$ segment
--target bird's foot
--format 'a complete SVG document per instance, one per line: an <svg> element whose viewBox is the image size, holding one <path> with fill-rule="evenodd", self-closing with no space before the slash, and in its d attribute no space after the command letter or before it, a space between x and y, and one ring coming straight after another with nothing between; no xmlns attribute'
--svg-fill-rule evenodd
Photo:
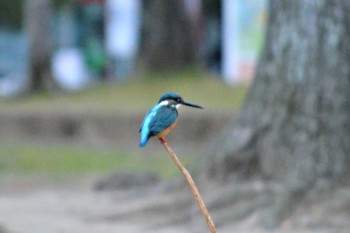
<svg viewBox="0 0 350 233"><path fill-rule="evenodd" d="M167 143L167 139L166 141L165 137L163 137L159 138L159 139L162 144L166 144Z"/></svg>

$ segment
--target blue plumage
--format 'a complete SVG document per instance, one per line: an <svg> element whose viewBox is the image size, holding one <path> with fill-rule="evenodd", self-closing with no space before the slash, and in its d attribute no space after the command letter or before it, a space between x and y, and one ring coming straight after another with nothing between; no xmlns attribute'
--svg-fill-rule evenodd
<svg viewBox="0 0 350 233"><path fill-rule="evenodd" d="M170 103L166 105L162 105L158 104L153 107L147 114L143 122L140 130L141 136L140 143L139 147L144 147L148 141L149 137L155 136L172 125L176 120L178 113L175 107L171 107L175 105L174 104L174 103Z"/></svg>
<svg viewBox="0 0 350 233"><path fill-rule="evenodd" d="M141 126L140 131L140 142L139 146L144 147L147 143L150 137L156 136L162 140L165 140L164 136L170 132L175 125L176 120L178 116L177 108L180 104L198 108L203 108L199 106L185 101L177 94L173 93L167 93L162 96L158 102L146 115Z"/></svg>

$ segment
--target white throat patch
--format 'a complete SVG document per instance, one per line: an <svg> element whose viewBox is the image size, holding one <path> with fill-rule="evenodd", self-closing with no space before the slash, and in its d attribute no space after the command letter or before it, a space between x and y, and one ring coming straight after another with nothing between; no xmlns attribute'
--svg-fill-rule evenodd
<svg viewBox="0 0 350 233"><path fill-rule="evenodd" d="M180 104L174 104L176 105L171 105L171 109L172 108L180 109L178 108L182 105Z"/></svg>
<svg viewBox="0 0 350 233"><path fill-rule="evenodd" d="M171 102L167 100L163 100L165 101L162 101L158 104L161 106L165 106L169 104ZM176 103L178 104L172 105L170 106L173 108L180 109L178 108L182 105L180 104Z"/></svg>
<svg viewBox="0 0 350 233"><path fill-rule="evenodd" d="M170 102L167 100L165 100L161 102L158 104L161 106L165 106Z"/></svg>

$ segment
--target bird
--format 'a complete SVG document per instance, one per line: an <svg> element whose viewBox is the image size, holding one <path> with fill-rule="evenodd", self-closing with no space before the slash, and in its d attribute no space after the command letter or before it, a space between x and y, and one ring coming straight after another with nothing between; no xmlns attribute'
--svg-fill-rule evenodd
<svg viewBox="0 0 350 233"><path fill-rule="evenodd" d="M163 144L168 141L164 138L175 126L177 122L178 114L178 108L183 105L195 108L203 109L203 107L193 103L185 101L180 95L176 93L169 92L162 95L156 105L151 108L145 116L140 128L140 140L139 147L145 147L150 137L156 136Z"/></svg>

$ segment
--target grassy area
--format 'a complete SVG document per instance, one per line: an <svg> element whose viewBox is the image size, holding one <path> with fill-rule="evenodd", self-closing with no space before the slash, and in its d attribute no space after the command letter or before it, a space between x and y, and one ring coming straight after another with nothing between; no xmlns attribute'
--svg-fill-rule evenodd
<svg viewBox="0 0 350 233"><path fill-rule="evenodd" d="M115 110L140 110L144 111L154 104L163 93L171 91L181 94L184 98L202 105L207 109L233 109L238 108L242 101L247 90L247 86L229 86L221 81L218 77L214 77L197 71L189 70L160 74L149 74L144 77L137 77L125 83L112 85L106 84L95 86L81 92L73 94L53 94L47 93L39 94L26 98L20 98L12 101L0 100L0 110L3 108L48 108L67 107L80 108L97 106L100 108L104 108Z"/></svg>
<svg viewBox="0 0 350 233"><path fill-rule="evenodd" d="M190 101L201 105L207 110L238 109L247 91L247 86L229 86L223 83L219 78L191 70L159 74L149 74L144 77L136 77L125 83L112 85L103 84L95 86L81 92L72 94L43 93L12 100L0 100L0 110L7 111L11 109L26 109L30 111L57 110L62 113L67 108L75 109L94 108L117 111L140 111L144 112L158 100L159 96L165 92L177 92ZM52 145L40 146L19 144L8 144L0 146L0 172L22 172L26 173L37 172L63 173L67 174L87 172L101 172L119 169L150 170L155 171L165 178L177 173L176 169L169 158L163 154L150 157L142 156L137 156L129 152L111 150L78 148L70 146L56 146ZM184 155L182 159L185 164L191 163L194 157Z"/></svg>
<svg viewBox="0 0 350 233"><path fill-rule="evenodd" d="M177 169L169 158L165 154L149 156L139 156L126 152L118 151L110 149L104 149L98 148L94 149L69 146L55 146L51 145L43 146L6 144L1 146L0 151L0 173L13 173L26 174L41 173L55 175L71 175L92 172L108 172L116 170L124 170L151 171L155 172L164 178L168 178L178 173ZM181 159L187 165L194 161L194 156L185 156Z"/></svg>

